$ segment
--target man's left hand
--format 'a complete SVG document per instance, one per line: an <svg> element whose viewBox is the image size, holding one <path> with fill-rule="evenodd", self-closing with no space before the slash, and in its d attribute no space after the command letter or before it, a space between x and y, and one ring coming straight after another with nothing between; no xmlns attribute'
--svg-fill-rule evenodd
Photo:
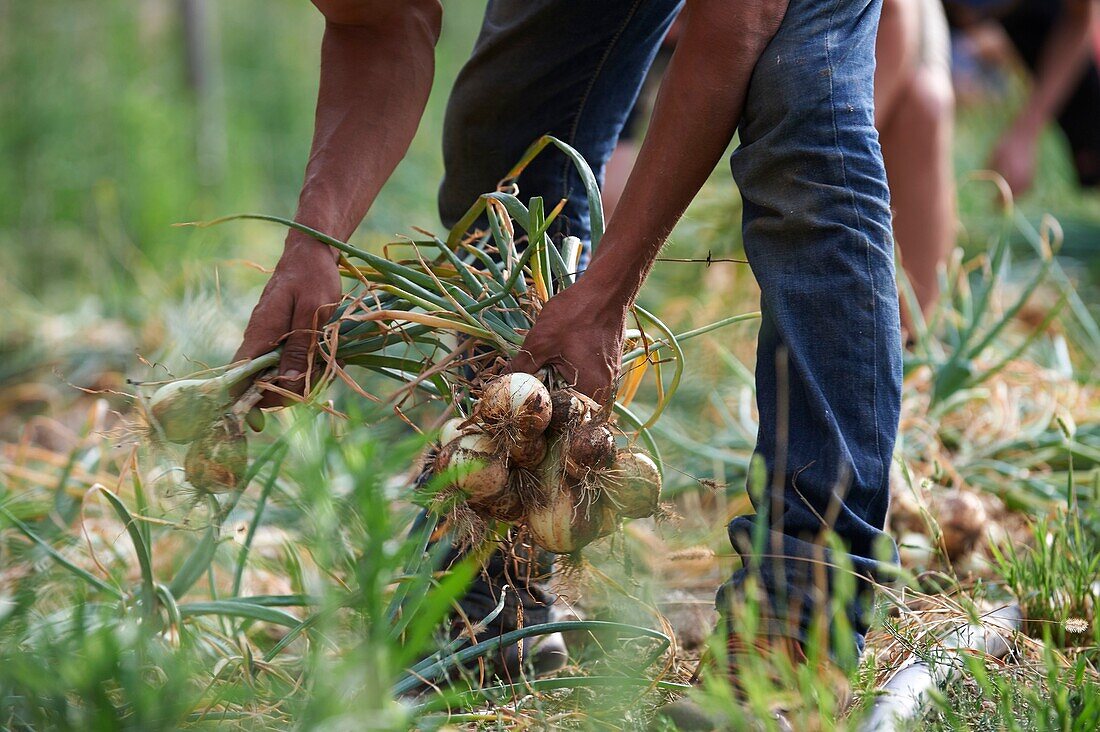
<svg viewBox="0 0 1100 732"><path fill-rule="evenodd" d="M520 351L511 362L510 369L514 372L534 373L544 367L552 367L577 390L602 404L609 402L615 394L615 382L619 374L627 308L610 301L606 292L601 292L596 281L582 277L578 282L550 299L543 308L535 324L529 332Z"/></svg>

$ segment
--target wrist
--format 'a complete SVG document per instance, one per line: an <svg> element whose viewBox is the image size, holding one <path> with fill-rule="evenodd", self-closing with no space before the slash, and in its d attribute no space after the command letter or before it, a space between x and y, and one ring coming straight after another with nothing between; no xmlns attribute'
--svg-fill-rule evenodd
<svg viewBox="0 0 1100 732"><path fill-rule="evenodd" d="M313 260L324 263L334 263L338 261L340 255L339 251L303 232L296 230L291 230L288 234L284 243L283 256L287 258Z"/></svg>
<svg viewBox="0 0 1100 732"><path fill-rule="evenodd" d="M578 280L578 284L583 284L585 289L592 294L595 304L602 310L626 310L632 305L638 289L637 277L631 275L631 268L615 263L611 257L595 257Z"/></svg>

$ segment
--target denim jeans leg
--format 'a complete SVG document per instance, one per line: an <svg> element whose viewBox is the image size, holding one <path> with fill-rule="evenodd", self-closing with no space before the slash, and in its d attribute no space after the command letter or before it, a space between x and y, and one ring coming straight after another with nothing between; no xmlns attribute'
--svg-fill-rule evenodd
<svg viewBox="0 0 1100 732"><path fill-rule="evenodd" d="M439 193L440 220L451 228L482 193L492 192L530 144L548 132L573 146L586 158L602 184L603 170L652 60L682 0L490 0L474 51L457 78L447 108L443 139L445 174ZM555 149L548 149L529 165L518 181L522 201L541 195L548 210L565 198L568 202L550 234L556 239L572 234L588 244L590 231L586 193L569 159ZM494 554L461 603L471 620L478 620L496 605L501 586L508 583L519 591L527 625L545 621L546 607L553 598L536 582L528 582L529 570L519 571L499 553ZM502 614L493 632L510 630L516 615L511 611ZM546 563L533 571L534 576L545 574ZM446 561L454 562L461 554L453 550Z"/></svg>
<svg viewBox="0 0 1100 732"><path fill-rule="evenodd" d="M719 610L745 589L748 576L756 573L772 632L804 639L814 619L831 629L842 612L852 627L855 644L840 640L850 650L861 650L866 624L862 608L873 580L897 554L893 543L883 531L888 503L888 475L900 412L901 348L888 190L873 118L874 49L881 0L791 0L784 21L755 68L731 166L744 200L743 233L746 252L761 289L762 318L756 372L760 418L757 451L767 466L768 484L755 502L764 540L762 551L753 551L754 517L737 518L728 526L731 540L745 565L719 593ZM854 570L860 602L832 603L839 574ZM842 543L843 552L824 551L822 538L830 529ZM842 568L825 573L825 562Z"/></svg>

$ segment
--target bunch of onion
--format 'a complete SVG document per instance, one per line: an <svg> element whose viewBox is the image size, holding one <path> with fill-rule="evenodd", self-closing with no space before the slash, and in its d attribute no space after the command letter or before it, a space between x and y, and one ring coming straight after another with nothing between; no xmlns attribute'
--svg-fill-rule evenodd
<svg viewBox="0 0 1100 732"><path fill-rule="evenodd" d="M567 236L559 250L547 234L565 202L546 212L540 197L525 204L516 195L515 179L535 156L552 144L573 162L586 188L594 248L603 232L603 211L594 175L580 155L565 143L548 136L536 142L513 169L500 190L482 195L444 240L436 236L393 243L380 254L364 250L287 219L263 215L234 216L272 221L297 229L340 251L341 275L356 282L318 337L318 366L310 376L313 395L331 381L342 380L356 392L376 399L349 372L355 366L401 383L392 400L405 411L413 396L440 403L457 419L440 451L458 492L484 516L528 523L534 535L546 537L538 512L553 509L564 515L567 494L576 515L601 517L608 506L616 516L642 515L653 501L633 501L622 487L646 473L616 449L616 441L626 446L643 445L655 470L660 464L658 448L649 430L675 392L683 367L682 340L758 314L739 315L676 337L659 319L637 307L638 328L627 331L622 359L624 375L617 402L600 408L574 393L534 389L531 377L497 382L548 299L574 281L581 247L578 239ZM658 377L658 401L646 420L638 418L628 406L650 364ZM217 416L225 412L225 391L220 384L207 404L189 410L200 434L208 434ZM256 362L226 373L226 382L260 373L275 361ZM172 412L171 434L195 439L190 427L178 428ZM488 230L468 233L484 219ZM581 541L557 542L546 539L545 544L575 545ZM642 323L656 331L652 336L642 329ZM672 354L654 358L662 348Z"/></svg>
<svg viewBox="0 0 1100 732"><path fill-rule="evenodd" d="M525 524L533 541L549 551L570 554L617 527L620 518L643 518L654 514L660 501L661 481L655 462L638 450L617 450L612 424L606 419L606 411L585 396L566 387L551 393L538 377L522 373L511 373L494 378L483 388L469 419L451 419L441 430L440 445L435 455L435 470L447 476L452 487L476 514L488 519Z"/></svg>

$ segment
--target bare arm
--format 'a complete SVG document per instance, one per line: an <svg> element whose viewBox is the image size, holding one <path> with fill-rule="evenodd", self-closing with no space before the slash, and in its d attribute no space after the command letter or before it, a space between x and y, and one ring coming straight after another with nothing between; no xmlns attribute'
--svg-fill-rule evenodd
<svg viewBox="0 0 1100 732"><path fill-rule="evenodd" d="M1096 0L1074 0L1065 3L1062 13L1045 42L1037 64L1032 92L1023 109L1006 132L992 154L991 165L1006 178L1014 193L1020 194L1030 188L1034 175L1037 140L1044 126L1056 116L1081 78L1089 54L1092 29L1098 6Z"/></svg>
<svg viewBox="0 0 1100 732"><path fill-rule="evenodd" d="M295 218L299 222L345 241L363 219L381 188L405 154L418 125L430 91L434 69L434 46L440 30L441 8L436 0L313 0L327 19L321 54L321 72L313 142ZM253 313L235 358L253 358L274 349L286 335L280 367L285 387L301 392L317 328L325 323L342 292L335 254L329 247L295 231L287 236L282 256ZM269 394L262 406L274 406L280 401Z"/></svg>
<svg viewBox="0 0 1100 732"><path fill-rule="evenodd" d="M613 395L627 309L632 305L667 236L723 155L740 120L751 74L761 53L777 30L786 10L787 0L688 0L684 13L683 33L661 86L649 130L614 215L585 275L547 304L513 364L513 369L532 372L544 366L553 366L583 392L602 400Z"/></svg>

